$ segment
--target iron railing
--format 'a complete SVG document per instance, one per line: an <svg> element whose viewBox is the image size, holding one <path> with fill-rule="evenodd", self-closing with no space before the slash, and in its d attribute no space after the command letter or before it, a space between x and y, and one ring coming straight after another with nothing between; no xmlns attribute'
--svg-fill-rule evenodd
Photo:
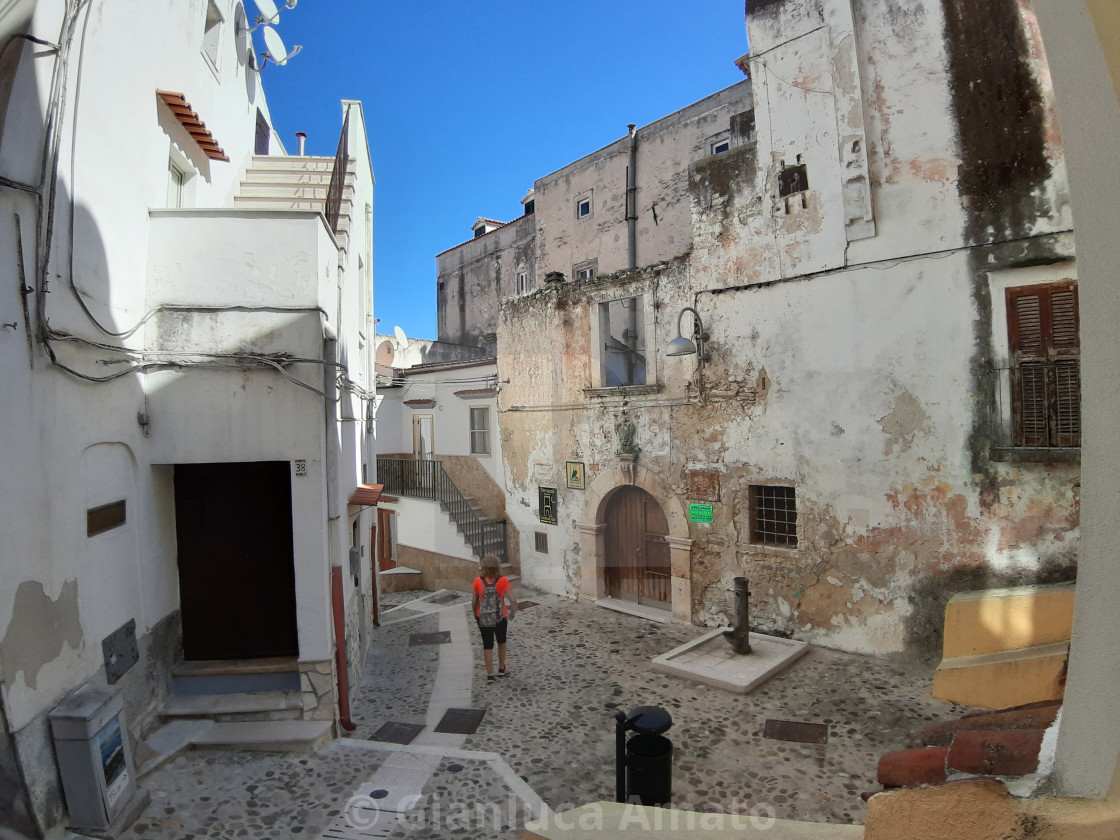
<svg viewBox="0 0 1120 840"><path fill-rule="evenodd" d="M333 165L327 196L325 200L324 213L330 228L335 234L339 233L339 222L341 211L341 206L349 159L348 150L348 138L349 106L344 117L344 121Z"/></svg>
<svg viewBox="0 0 1120 840"><path fill-rule="evenodd" d="M1075 358L1050 364L1025 363L1015 367L991 370L992 416L989 424L992 447L998 449L1073 449L1080 446L1081 427L1079 362Z"/></svg>
<svg viewBox="0 0 1120 840"><path fill-rule="evenodd" d="M377 475L386 493L440 502L479 559L488 554L495 554L504 565L507 561L506 521L492 521L481 519L438 460L377 458Z"/></svg>

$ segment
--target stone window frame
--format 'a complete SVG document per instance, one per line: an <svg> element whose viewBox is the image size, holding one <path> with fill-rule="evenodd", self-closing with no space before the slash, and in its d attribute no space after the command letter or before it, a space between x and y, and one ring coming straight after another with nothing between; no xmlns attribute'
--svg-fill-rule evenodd
<svg viewBox="0 0 1120 840"><path fill-rule="evenodd" d="M729 128L708 137L706 143L709 155L723 154L731 150L732 146L731 129Z"/></svg>
<svg viewBox="0 0 1120 840"><path fill-rule="evenodd" d="M591 259L574 264L572 268L572 279L575 281L589 281L595 279L597 272L597 259Z"/></svg>
<svg viewBox="0 0 1120 840"><path fill-rule="evenodd" d="M588 190L575 197L574 206L575 217L577 221L583 221L592 218L594 213L593 190ZM587 207L587 213L582 213L581 211L585 203Z"/></svg>
<svg viewBox="0 0 1120 840"><path fill-rule="evenodd" d="M747 495L745 509L744 535L745 549L751 553L771 555L780 557L795 558L801 556L803 549L803 523L800 513L800 496L795 482L784 480L753 480L747 486ZM770 488L773 487L785 487L793 491L793 499L796 522L794 529L796 542L792 545L755 541L753 534L755 529L756 503L755 496L756 488Z"/></svg>
<svg viewBox="0 0 1120 840"><path fill-rule="evenodd" d="M1010 406L1010 394L994 392L1008 388L1007 383L994 373L1011 367L1012 357L1008 326L1007 290L1068 283L1078 285L1078 271L1075 259L1057 259L1047 264L994 270L987 273L988 285L991 303L990 340L993 398ZM989 453L992 460L1016 462L1046 461L1076 463L1080 461L1080 447L1043 448L1039 450L998 443L1001 434L993 426L989 432L993 441ZM996 408L992 408L993 424L1003 422L1004 418L995 418ZM1081 382L1082 400L1084 399L1084 383Z"/></svg>
<svg viewBox="0 0 1120 840"><path fill-rule="evenodd" d="M645 291L613 289L594 296L589 304L588 317L591 335L591 364L592 386L584 392L593 394L598 391L643 393L658 389L657 344L656 329L657 325L655 303L651 294ZM615 301L640 297L645 337L645 359L646 369L645 384L614 386L603 384L604 347L608 328L605 335L602 305Z"/></svg>

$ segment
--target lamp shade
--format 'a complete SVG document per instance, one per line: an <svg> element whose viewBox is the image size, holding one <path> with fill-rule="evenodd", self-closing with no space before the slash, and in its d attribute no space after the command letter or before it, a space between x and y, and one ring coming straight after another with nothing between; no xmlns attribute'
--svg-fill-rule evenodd
<svg viewBox="0 0 1120 840"><path fill-rule="evenodd" d="M680 356L693 354L697 352L695 344L690 340L679 335L670 341L667 347L665 355L670 356Z"/></svg>

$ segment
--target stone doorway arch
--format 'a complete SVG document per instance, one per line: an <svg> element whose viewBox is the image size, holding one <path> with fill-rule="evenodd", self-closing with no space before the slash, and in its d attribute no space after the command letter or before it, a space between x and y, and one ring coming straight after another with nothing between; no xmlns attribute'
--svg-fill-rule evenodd
<svg viewBox="0 0 1120 840"><path fill-rule="evenodd" d="M641 488L659 504L666 520L668 535L664 538L669 547L671 614L673 620L691 624L692 597L691 588L691 541L685 508L663 477L641 466L628 461L611 468L602 470L588 488L577 528L580 534L582 565L579 597L596 601L609 600L606 585L606 514L609 501L621 488L631 486Z"/></svg>

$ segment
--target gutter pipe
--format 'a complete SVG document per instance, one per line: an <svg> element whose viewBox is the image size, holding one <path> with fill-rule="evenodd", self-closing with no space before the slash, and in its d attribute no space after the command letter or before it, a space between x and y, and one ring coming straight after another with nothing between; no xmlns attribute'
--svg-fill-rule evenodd
<svg viewBox="0 0 1120 840"><path fill-rule="evenodd" d="M336 367L338 339L328 325L324 325L323 366L324 422L324 439L328 525L328 550L330 563L332 612L336 650L336 670L340 723L344 731L353 731L356 727L350 718L347 648L342 573L339 548L337 544L337 521L340 516L338 493L338 458L336 405L337 401L337 371Z"/></svg>
<svg viewBox="0 0 1120 840"><path fill-rule="evenodd" d="M635 124L628 124L628 136L629 158L626 179L626 216L628 240L629 269L637 268L637 252L636 225L637 221L636 198L636 157L637 145Z"/></svg>

